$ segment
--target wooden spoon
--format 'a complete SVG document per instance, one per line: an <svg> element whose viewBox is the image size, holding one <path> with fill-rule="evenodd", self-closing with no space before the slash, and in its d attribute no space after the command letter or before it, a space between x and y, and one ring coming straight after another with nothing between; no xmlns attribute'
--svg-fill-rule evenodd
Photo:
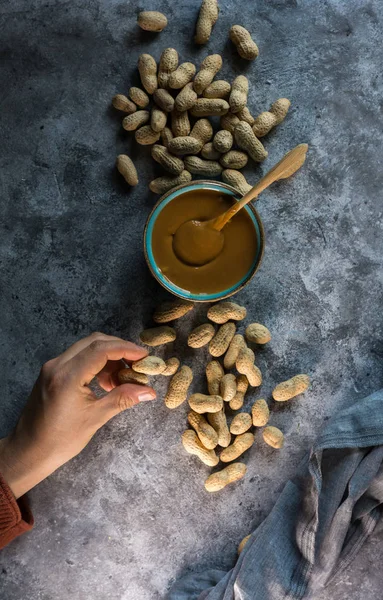
<svg viewBox="0 0 383 600"><path fill-rule="evenodd" d="M308 144L300 144L290 151L255 185L242 199L216 218L203 222L196 220L187 221L180 226L173 237L173 248L175 253L182 262L194 266L201 266L210 262L219 255L223 248L224 240L223 228L233 217L240 210L247 204L258 197L260 193L276 181L290 177L304 164L308 148Z"/></svg>
<svg viewBox="0 0 383 600"><path fill-rule="evenodd" d="M291 150L263 177L258 182L243 198L224 213L218 217L210 221L204 222L219 232L230 221L233 216L247 204L258 197L260 193L270 186L273 183L281 179L286 179L295 173L304 164L308 148L308 144L300 144Z"/></svg>

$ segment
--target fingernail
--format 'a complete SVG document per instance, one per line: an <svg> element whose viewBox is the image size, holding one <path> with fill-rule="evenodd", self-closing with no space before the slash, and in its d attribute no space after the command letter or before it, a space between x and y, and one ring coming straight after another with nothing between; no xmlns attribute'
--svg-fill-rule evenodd
<svg viewBox="0 0 383 600"><path fill-rule="evenodd" d="M144 402L153 400L157 397L156 396L154 393L150 392L144 392L138 395L139 402Z"/></svg>

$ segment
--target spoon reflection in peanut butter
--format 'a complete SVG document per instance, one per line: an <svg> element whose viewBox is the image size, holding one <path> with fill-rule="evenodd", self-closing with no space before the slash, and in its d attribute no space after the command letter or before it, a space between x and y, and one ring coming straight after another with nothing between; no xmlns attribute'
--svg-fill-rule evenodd
<svg viewBox="0 0 383 600"><path fill-rule="evenodd" d="M300 144L290 151L240 200L221 215L208 221L190 220L180 225L173 237L173 250L179 260L188 265L195 266L202 266L211 262L223 251L225 238L223 228L233 217L236 213L252 200L258 197L260 193L276 181L290 177L304 164L308 148L308 144Z"/></svg>

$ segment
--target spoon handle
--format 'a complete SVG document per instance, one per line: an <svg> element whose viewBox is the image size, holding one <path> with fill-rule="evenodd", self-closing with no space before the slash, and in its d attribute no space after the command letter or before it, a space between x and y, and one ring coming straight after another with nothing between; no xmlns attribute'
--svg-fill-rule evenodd
<svg viewBox="0 0 383 600"><path fill-rule="evenodd" d="M236 213L252 200L256 199L260 193L272 184L272 183L281 179L286 179L292 175L304 164L308 148L308 144L300 144L288 152L264 177L260 179L256 185L238 202L233 205L230 209L218 217L214 223L213 228L219 231L227 224Z"/></svg>

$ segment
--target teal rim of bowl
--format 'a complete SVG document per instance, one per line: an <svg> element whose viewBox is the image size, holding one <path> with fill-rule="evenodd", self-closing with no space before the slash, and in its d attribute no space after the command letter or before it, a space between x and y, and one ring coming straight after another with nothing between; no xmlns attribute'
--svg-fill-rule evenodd
<svg viewBox="0 0 383 600"><path fill-rule="evenodd" d="M257 251L256 256L251 267L244 277L233 286L219 292L210 294L196 293L192 293L176 285L166 278L158 267L154 258L151 241L154 225L158 216L165 206L175 198L181 194L200 189L211 189L235 197L235 192L225 187L218 184L205 182L200 184L197 183L182 187L169 194L164 200L159 202L150 215L145 230L145 248L149 265L153 273L160 283L169 291L177 296L187 300L204 301L214 301L231 295L240 289L251 277L254 273L260 261L262 254L262 244L263 234L254 208L246 205L244 208L250 216L254 226L257 236Z"/></svg>

